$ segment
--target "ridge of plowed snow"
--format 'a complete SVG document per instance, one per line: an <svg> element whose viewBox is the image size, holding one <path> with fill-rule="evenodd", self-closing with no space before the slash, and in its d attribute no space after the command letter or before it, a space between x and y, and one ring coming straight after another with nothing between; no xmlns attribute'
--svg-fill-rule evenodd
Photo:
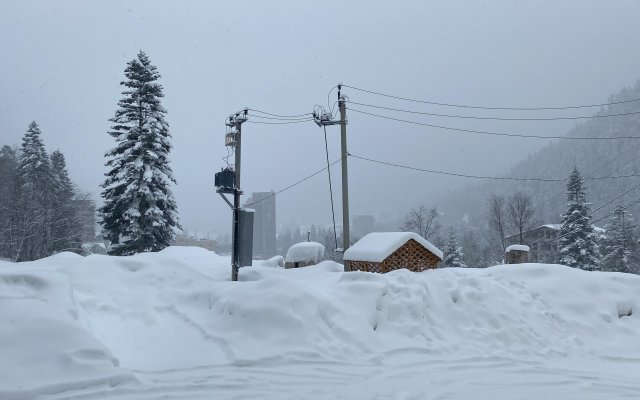
<svg viewBox="0 0 640 400"><path fill-rule="evenodd" d="M640 277L628 274L587 272L558 265L527 264L498 266L485 269L439 269L416 273L401 269L384 275L361 272L343 273L341 265L326 261L316 266L292 270L249 266L240 270L240 282L230 282L228 259L198 248L170 248L160 252L127 257L90 256L85 258L63 257L22 264L0 263L1 307L0 341L15 343L19 351L0 349L3 370L11 366L38 367L45 378L14 375L0 377L0 391L28 397L40 388L43 394L61 390L100 376L107 382L114 376L126 377L128 372L185 370L197 367L281 367L304 363L322 363L328 365L392 365L410 362L428 363L461 359L574 360L604 361L640 359ZM25 350L36 343L38 351L58 357L54 363L42 362ZM90 368L79 372L74 365L89 358ZM69 366L58 361L75 353ZM39 340L53 332L54 342Z"/></svg>

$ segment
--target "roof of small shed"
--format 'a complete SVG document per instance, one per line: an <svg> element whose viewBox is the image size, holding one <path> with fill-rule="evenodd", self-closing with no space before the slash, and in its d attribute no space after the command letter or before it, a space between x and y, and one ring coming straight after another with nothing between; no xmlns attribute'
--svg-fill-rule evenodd
<svg viewBox="0 0 640 400"><path fill-rule="evenodd" d="M366 235L352 246L344 252L343 259L349 261L381 262L397 250L411 239L413 239L439 258L442 261L443 255L442 251L418 234L411 232L375 232Z"/></svg>
<svg viewBox="0 0 640 400"><path fill-rule="evenodd" d="M521 245L515 244L507 247L505 250L506 253L513 251L520 251L529 252L530 250L529 246L525 245Z"/></svg>
<svg viewBox="0 0 640 400"><path fill-rule="evenodd" d="M286 255L285 262L310 262L308 261L316 262L320 261L320 260L324 254L325 248L321 243L313 242L301 242L295 244L290 247Z"/></svg>

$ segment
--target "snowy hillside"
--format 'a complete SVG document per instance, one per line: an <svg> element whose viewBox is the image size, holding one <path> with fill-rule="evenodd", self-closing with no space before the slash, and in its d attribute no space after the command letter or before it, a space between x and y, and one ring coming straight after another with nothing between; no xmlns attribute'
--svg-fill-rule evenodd
<svg viewBox="0 0 640 400"><path fill-rule="evenodd" d="M640 150L640 140L627 139L623 140L555 140L543 148L527 156L527 158L516 164L505 176L514 177L530 177L550 179L561 179L568 178L573 168L577 166L584 178L622 176L627 178L587 180L588 187L588 200L596 206L604 204L617 194L622 193L637 183L637 177L640 172L640 163L637 155ZM478 224L484 224L486 220L486 200L493 194L504 194L509 195L518 190L532 194L535 203L537 216L542 223L554 223L558 221L566 203L565 181L557 182L522 181L492 181L474 184L460 191L437 201L438 208L445 212L453 223L458 223L465 213ZM623 89L610 97L608 101L621 103L601 108L595 115L620 114L617 118L594 118L578 124L568 132L557 131L551 128L541 129L539 134L549 136L553 135L573 137L637 137L640 126L639 103L635 100L640 98L640 81L631 87ZM620 198L626 204L638 199L638 193L634 191ZM602 216L614 209L615 202L602 209ZM629 211L636 216L640 211L640 205L634 205Z"/></svg>
<svg viewBox="0 0 640 400"><path fill-rule="evenodd" d="M267 267L242 268L239 282L229 282L229 259L199 248L169 248L161 252L125 257L59 255L24 264L0 263L0 399L88 399L232 399L249 398L272 399L448 399L543 398L586 399L636 398L640 393L640 276L580 271L557 265L526 264L477 269L439 269L416 274L402 270L383 275L359 272L343 273L341 265L330 262L295 270Z"/></svg>

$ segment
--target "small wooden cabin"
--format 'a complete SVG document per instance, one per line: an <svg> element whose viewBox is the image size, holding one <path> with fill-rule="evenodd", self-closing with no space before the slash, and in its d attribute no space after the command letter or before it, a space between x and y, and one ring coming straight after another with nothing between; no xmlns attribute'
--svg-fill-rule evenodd
<svg viewBox="0 0 640 400"><path fill-rule="evenodd" d="M357 270L371 272L385 273L392 270L405 268L415 272L436 268L439 262L443 260L443 253L438 248L416 233L410 232L374 232L365 236L344 252L343 259L347 268L353 271Z"/></svg>
<svg viewBox="0 0 640 400"><path fill-rule="evenodd" d="M302 242L292 245L288 251L285 260L285 268L298 268L318 264L323 257L325 248L321 243L313 242Z"/></svg>

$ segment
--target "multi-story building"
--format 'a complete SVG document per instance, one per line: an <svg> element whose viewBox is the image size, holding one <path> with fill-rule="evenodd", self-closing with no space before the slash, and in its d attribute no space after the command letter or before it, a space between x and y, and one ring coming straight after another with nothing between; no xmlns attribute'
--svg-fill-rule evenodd
<svg viewBox="0 0 640 400"><path fill-rule="evenodd" d="M246 202L245 207L255 210L254 216L253 235L253 258L268 258L277 254L276 243L276 204L274 192L254 192Z"/></svg>

